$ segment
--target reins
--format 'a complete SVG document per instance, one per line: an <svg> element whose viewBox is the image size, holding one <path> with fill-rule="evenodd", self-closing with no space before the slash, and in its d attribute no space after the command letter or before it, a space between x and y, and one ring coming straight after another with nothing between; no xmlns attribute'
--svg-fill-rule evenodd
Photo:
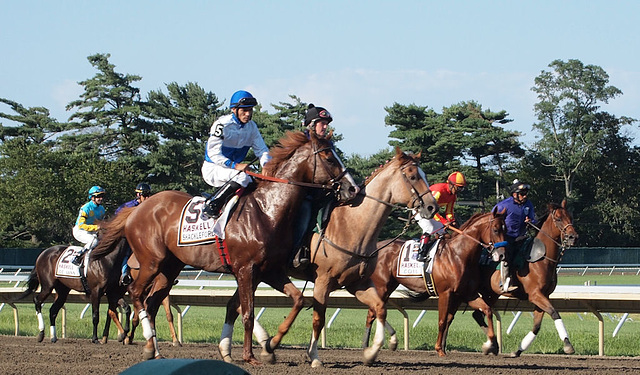
<svg viewBox="0 0 640 375"><path fill-rule="evenodd" d="M567 247L563 238L563 234L564 235L568 227L573 227L572 223L567 224L561 229L555 222L556 227L560 232L561 243L557 241L552 237L545 231L528 221L527 224L535 229L540 233L541 233L547 237L560 248L560 253L559 251L558 259L554 259L550 258L545 255L544 258L554 263L559 264ZM553 218L553 211L550 215L550 219L555 221L554 216Z"/></svg>
<svg viewBox="0 0 640 375"><path fill-rule="evenodd" d="M454 227L450 224L444 224L445 228L451 229L453 231L470 239L489 251L489 252L493 252L495 248L504 247L508 245L507 241L501 241L496 243L492 243L486 244L479 240L466 233L455 227Z"/></svg>
<svg viewBox="0 0 640 375"><path fill-rule="evenodd" d="M250 171L245 171L245 173L253 177L263 180L293 185L314 188L318 188L331 190L334 188L332 185L328 185L312 183L301 182L297 181L293 181L286 179L277 178L277 177L268 176Z"/></svg>

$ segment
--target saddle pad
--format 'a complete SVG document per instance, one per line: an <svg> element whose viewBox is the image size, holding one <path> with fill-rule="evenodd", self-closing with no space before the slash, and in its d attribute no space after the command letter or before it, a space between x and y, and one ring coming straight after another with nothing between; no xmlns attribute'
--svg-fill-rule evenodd
<svg viewBox="0 0 640 375"><path fill-rule="evenodd" d="M194 197L186 203L181 213L179 221L178 246L191 246L211 243L215 241L217 237L224 239L225 235L224 230L231 210L235 205L239 199L236 194L225 206L221 215L217 220L210 218L204 220L202 213L206 199L202 197Z"/></svg>
<svg viewBox="0 0 640 375"><path fill-rule="evenodd" d="M79 266L74 265L72 261L76 255L77 255L81 252L83 248L79 246L69 246L64 250L58 258L56 263L55 272L55 276L58 277L79 278L80 276ZM84 261L85 265L88 261L90 252L86 252ZM89 267L85 267L85 277L86 275L86 269Z"/></svg>
<svg viewBox="0 0 640 375"><path fill-rule="evenodd" d="M404 243L397 261L397 277L423 277L423 270L428 273L432 273L433 262L438 245L440 240L437 240L429 250L428 257L429 263L425 265L424 262L417 261L418 252L420 247L420 241L411 239Z"/></svg>

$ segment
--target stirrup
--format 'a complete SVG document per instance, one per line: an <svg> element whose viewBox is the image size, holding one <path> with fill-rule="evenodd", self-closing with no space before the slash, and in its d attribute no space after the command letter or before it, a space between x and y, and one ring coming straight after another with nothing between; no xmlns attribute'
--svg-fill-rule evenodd
<svg viewBox="0 0 640 375"><path fill-rule="evenodd" d="M512 285L510 285L511 278L509 277L507 277L502 286L503 293L508 293L518 289L518 286Z"/></svg>
<svg viewBox="0 0 640 375"><path fill-rule="evenodd" d="M127 286L133 282L133 279L131 275L127 273L123 273L120 279L120 284L123 286Z"/></svg>
<svg viewBox="0 0 640 375"><path fill-rule="evenodd" d="M82 255L78 255L74 257L71 261L72 264L76 266L80 266L82 262L83 254Z"/></svg>

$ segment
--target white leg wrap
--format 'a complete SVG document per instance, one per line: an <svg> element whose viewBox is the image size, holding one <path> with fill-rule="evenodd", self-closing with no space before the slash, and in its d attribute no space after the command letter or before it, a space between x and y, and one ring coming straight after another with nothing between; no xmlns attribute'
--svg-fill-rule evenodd
<svg viewBox="0 0 640 375"><path fill-rule="evenodd" d="M221 337L219 345L220 352L223 357L231 355L231 350L233 331L233 325L226 323L223 325Z"/></svg>
<svg viewBox="0 0 640 375"><path fill-rule="evenodd" d="M519 346L519 351L526 351L534 340L535 340L536 336L531 330L522 340Z"/></svg>
<svg viewBox="0 0 640 375"><path fill-rule="evenodd" d="M141 310L140 310L138 314L139 318L139 321L143 328L143 336L144 336L146 340L150 340L154 335L153 331L150 324L148 316L145 310L143 309Z"/></svg>
<svg viewBox="0 0 640 375"><path fill-rule="evenodd" d="M317 340L315 340L313 336L313 331L312 334L310 344L308 351L308 355L310 359L313 363L314 360L319 360L318 353L317 344Z"/></svg>
<svg viewBox="0 0 640 375"><path fill-rule="evenodd" d="M384 333L385 335L384 326L385 328L384 323L383 323L378 319L375 321L377 322L376 327L376 332L374 338L374 342L372 347L377 350L379 350L382 346L384 339Z"/></svg>
<svg viewBox="0 0 640 375"><path fill-rule="evenodd" d="M259 343L264 349L269 338L269 336L265 329L262 327L258 321L254 319L254 324L253 333L258 343Z"/></svg>
<svg viewBox="0 0 640 375"><path fill-rule="evenodd" d="M561 340L564 341L564 339L568 338L568 334L562 321L562 319L555 319L554 322L555 326Z"/></svg>
<svg viewBox="0 0 640 375"><path fill-rule="evenodd" d="M56 328L55 326L51 326L50 329L50 336L52 339L57 337L56 334Z"/></svg>
<svg viewBox="0 0 640 375"><path fill-rule="evenodd" d="M38 328L40 332L44 331L45 326L44 323L43 317L41 312L38 312L37 314Z"/></svg>

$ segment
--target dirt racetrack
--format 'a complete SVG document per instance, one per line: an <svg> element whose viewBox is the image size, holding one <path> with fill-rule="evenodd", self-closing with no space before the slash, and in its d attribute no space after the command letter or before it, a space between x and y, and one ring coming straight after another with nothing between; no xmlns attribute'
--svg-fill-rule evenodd
<svg viewBox="0 0 640 375"><path fill-rule="evenodd" d="M265 364L255 368L240 362L235 363L254 375L322 374L356 374L360 375L377 374L441 374L445 375L482 374L524 375L543 374L640 374L640 357L610 357L524 354L521 358L509 358L505 355L485 356L476 353L452 352L445 358L440 358L432 351L396 351L383 350L373 366L367 367L362 365L362 350L352 349L320 349L320 355L326 367L312 370L306 356L304 348L285 348L277 350L277 363L273 365ZM126 347L114 340L104 345L90 343L89 339L61 339L54 344L47 340L38 344L35 337L0 336L0 374L99 374L116 374L142 361L142 343ZM173 347L168 343L160 343L160 351L167 358L210 359L220 360L215 344L186 344L182 347ZM236 360L241 358L241 347L234 347L232 354ZM254 353L260 354L257 348Z"/></svg>

